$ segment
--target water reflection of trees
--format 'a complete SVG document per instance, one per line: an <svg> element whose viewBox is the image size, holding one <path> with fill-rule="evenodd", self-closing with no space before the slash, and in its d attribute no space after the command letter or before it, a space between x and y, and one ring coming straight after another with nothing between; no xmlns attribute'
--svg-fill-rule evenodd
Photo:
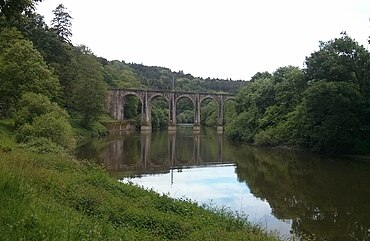
<svg viewBox="0 0 370 241"><path fill-rule="evenodd" d="M328 158L321 158L317 156L300 153L244 147L235 152L237 167L236 171L240 181L247 183L252 193L259 198L267 200L271 206L273 214L280 219L289 219L293 221L292 230L297 236L316 235L321 240L352 240L370 240L367 231L370 227L370 176L370 164L365 162L342 160L332 160Z"/></svg>

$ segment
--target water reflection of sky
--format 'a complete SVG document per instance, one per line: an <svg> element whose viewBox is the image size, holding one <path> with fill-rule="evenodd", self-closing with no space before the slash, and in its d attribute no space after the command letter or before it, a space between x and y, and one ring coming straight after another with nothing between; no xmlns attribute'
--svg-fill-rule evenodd
<svg viewBox="0 0 370 241"><path fill-rule="evenodd" d="M291 221L285 222L277 219L271 214L272 210L268 202L255 197L250 191L249 187L244 183L240 183L237 178L234 165L219 165L217 166L176 170L171 173L150 175L142 175L140 178L138 177L123 179L122 182L131 182L145 188L151 188L159 193L163 193L175 198L180 198L182 197L189 198L201 204L211 204L223 207L229 207L231 210L245 213L248 217L249 221L260 224L269 230L278 230L284 236L288 236L291 228Z"/></svg>

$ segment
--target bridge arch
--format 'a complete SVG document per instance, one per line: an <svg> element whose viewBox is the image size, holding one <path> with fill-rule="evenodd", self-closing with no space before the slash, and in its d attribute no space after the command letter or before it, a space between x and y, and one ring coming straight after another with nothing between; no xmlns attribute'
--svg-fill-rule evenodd
<svg viewBox="0 0 370 241"><path fill-rule="evenodd" d="M217 126L219 121L218 120L220 113L220 103L219 98L209 95L203 95L205 96L201 96L199 103L200 115L200 120L202 124L206 124L207 122L213 126ZM211 109L209 109L209 105L211 105ZM214 118L214 113L216 113L216 115ZM215 104L214 105L213 107L211 103ZM207 118L211 117L211 119Z"/></svg>
<svg viewBox="0 0 370 241"><path fill-rule="evenodd" d="M139 93L130 91L128 92L123 92L122 94L122 98L126 98L128 96L135 96L139 98L140 102L142 102L142 97Z"/></svg>
<svg viewBox="0 0 370 241"><path fill-rule="evenodd" d="M142 108L141 109L141 131L151 130L151 103L158 97L162 97L167 100L169 107L169 130L176 130L176 105L179 100L183 98L190 99L194 107L194 131L200 131L200 106L203 101L207 99L211 99L215 101L218 109L217 128L218 132L223 132L223 123L224 103L229 100L235 99L233 95L227 94L200 93L192 92L181 92L166 90L167 91L131 89L114 89L109 89L107 100L108 111L112 117L118 120L123 120L123 102L125 97L130 95L137 96L141 103Z"/></svg>
<svg viewBox="0 0 370 241"><path fill-rule="evenodd" d="M194 106L195 104L195 102L194 97L193 99L190 95L184 94L180 94L182 95L177 96L175 100L175 101L177 105L177 102L181 99L189 99L193 104Z"/></svg>
<svg viewBox="0 0 370 241"><path fill-rule="evenodd" d="M176 123L178 121L188 123L195 123L195 102L193 97L192 99L192 96L184 94L177 96L175 100L175 104L176 108L175 112L176 116L174 118L176 119ZM182 109L183 112L178 112L179 110L179 106L185 107L185 109ZM191 110L191 116L189 113ZM186 108L188 107L190 107L190 109ZM184 114L187 112L188 112L188 114ZM185 121L184 119L185 117Z"/></svg>
<svg viewBox="0 0 370 241"><path fill-rule="evenodd" d="M169 99L163 94L157 93L149 97L148 104L148 110L150 117L150 124L155 128L162 128L167 126L168 125L168 120L169 116L166 117L168 118L164 118L167 122L167 123L163 122L163 115L162 108L166 108L166 112L169 112L169 107L170 109L169 103ZM160 111L154 112L153 111L155 108L155 106L160 108Z"/></svg>
<svg viewBox="0 0 370 241"><path fill-rule="evenodd" d="M163 97L167 102L169 101L168 97L162 93L157 93L150 95L150 96L148 100L151 104L153 100L154 101L156 98L160 97Z"/></svg>
<svg viewBox="0 0 370 241"><path fill-rule="evenodd" d="M200 99L200 104L205 100L209 99L214 100L217 105L219 104L219 102L216 98L216 97L209 95L205 95L207 96L202 96Z"/></svg>
<svg viewBox="0 0 370 241"><path fill-rule="evenodd" d="M232 96L227 97L224 101L225 102L226 102L231 100L236 101L236 98Z"/></svg>

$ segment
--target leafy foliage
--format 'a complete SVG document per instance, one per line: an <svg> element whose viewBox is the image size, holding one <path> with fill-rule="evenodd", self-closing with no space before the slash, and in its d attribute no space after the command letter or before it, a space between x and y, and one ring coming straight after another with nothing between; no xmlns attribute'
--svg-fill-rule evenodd
<svg viewBox="0 0 370 241"><path fill-rule="evenodd" d="M40 93L54 100L58 98L61 88L58 79L54 77L38 51L33 46L32 42L25 40L15 40L0 56L0 103L2 103L5 110L6 111L15 104L22 94L22 93L29 92Z"/></svg>
<svg viewBox="0 0 370 241"><path fill-rule="evenodd" d="M29 14L31 11L32 13L35 8L35 3L43 1L41 0L19 0L15 1L9 0L3 0L1 1L0 2L0 17L5 17L7 21L13 21L17 20L22 17L23 12L24 13Z"/></svg>
<svg viewBox="0 0 370 241"><path fill-rule="evenodd" d="M27 93L23 94L17 104L16 110L14 114L15 124L16 127L19 127L25 124L31 124L35 118L41 115L52 112L54 111L64 118L68 118L67 112L60 107L54 102L52 102L45 96L41 94L32 93L31 91Z"/></svg>
<svg viewBox="0 0 370 241"><path fill-rule="evenodd" d="M100 63L91 55L81 54L78 59L78 65L77 80L73 88L72 97L73 105L78 112L82 114L82 124L87 127L96 120L98 116L104 113L105 108L106 92L107 92L106 87L103 81L102 71L102 67Z"/></svg>
<svg viewBox="0 0 370 241"><path fill-rule="evenodd" d="M241 89L238 94L236 107L237 117L226 126L226 134L231 138L266 146L287 145L293 145L321 152L350 152L354 150L361 153L370 151L368 144L370 139L369 117L370 119L369 84L370 56L369 52L344 33L340 38L320 43L320 50L311 54L306 60L307 68L303 70L290 66L279 68L271 75L265 72L256 74L252 79L252 83Z"/></svg>
<svg viewBox="0 0 370 241"><path fill-rule="evenodd" d="M31 124L26 124L22 126L18 129L16 137L18 142L22 142L26 143L30 142L34 142L35 138L45 138L55 143L68 150L72 150L75 146L75 140L73 130L66 117L62 116L56 112L52 112L45 114L41 115L35 118Z"/></svg>
<svg viewBox="0 0 370 241"><path fill-rule="evenodd" d="M360 92L358 87L352 83L320 81L309 86L304 94L304 98L293 114L291 122L294 120L292 131L293 136L293 140L296 140L297 144L309 147L317 151L324 151L351 150L356 142L360 132L360 125L358 117L362 114L360 106L361 98Z"/></svg>

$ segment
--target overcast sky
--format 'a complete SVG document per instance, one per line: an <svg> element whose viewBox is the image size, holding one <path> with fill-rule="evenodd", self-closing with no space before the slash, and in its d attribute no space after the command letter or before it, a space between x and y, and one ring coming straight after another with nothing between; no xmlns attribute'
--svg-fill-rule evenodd
<svg viewBox="0 0 370 241"><path fill-rule="evenodd" d="M72 22L73 44L85 44L97 55L112 60L116 59L153 66L167 67L175 71L182 70L195 76L204 77L241 79L248 80L258 71L273 71L282 66L291 65L302 67L306 56L318 49L319 40L326 41L340 36L340 32L345 31L368 49L367 39L370 34L370 0L228 0L116 0L94 1L60 0L45 0L38 5L37 12L45 16L45 20L49 25L53 16L52 12L61 2L67 8L73 18Z"/></svg>

